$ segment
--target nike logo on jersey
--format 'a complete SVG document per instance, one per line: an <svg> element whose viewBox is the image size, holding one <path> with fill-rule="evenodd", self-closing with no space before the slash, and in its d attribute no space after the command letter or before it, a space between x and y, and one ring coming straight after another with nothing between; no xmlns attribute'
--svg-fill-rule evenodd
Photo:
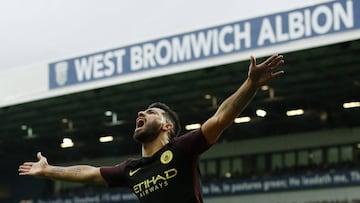
<svg viewBox="0 0 360 203"><path fill-rule="evenodd" d="M130 170L129 173L130 178L131 177L141 169L142 168L139 168L135 170Z"/></svg>

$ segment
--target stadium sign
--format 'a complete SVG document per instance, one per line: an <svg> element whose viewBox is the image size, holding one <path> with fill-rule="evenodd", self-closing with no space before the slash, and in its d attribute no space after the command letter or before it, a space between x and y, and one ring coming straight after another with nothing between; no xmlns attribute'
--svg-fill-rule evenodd
<svg viewBox="0 0 360 203"><path fill-rule="evenodd" d="M190 64L197 61L206 60L234 54L238 54L250 50L291 43L296 41L350 31L360 28L360 1L342 0L320 4L313 6L250 19L172 36L117 48L54 62L48 65L49 71L49 88L54 89L112 78L124 78L130 75L135 76L140 73L145 73L151 70L161 69L161 75L169 74L170 67L182 64ZM142 74L141 78L133 77L133 80L147 78L146 74ZM175 72L180 72L187 71L180 68ZM200 67L194 67L191 69L197 69Z"/></svg>

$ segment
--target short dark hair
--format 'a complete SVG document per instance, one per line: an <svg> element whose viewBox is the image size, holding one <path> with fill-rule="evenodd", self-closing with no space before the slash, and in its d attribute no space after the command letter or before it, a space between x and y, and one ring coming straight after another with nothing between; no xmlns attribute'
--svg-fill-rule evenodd
<svg viewBox="0 0 360 203"><path fill-rule="evenodd" d="M170 108L170 107L163 103L159 102L154 102L147 107L150 108L159 108L165 111L166 112L165 115L172 123L173 125L173 129L171 132L171 137L173 137L178 136L181 130L181 127L177 113Z"/></svg>

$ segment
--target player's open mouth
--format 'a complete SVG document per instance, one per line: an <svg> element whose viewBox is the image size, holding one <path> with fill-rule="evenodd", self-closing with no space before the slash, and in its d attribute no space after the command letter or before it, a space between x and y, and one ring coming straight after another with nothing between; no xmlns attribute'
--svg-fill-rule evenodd
<svg viewBox="0 0 360 203"><path fill-rule="evenodd" d="M139 127L140 127L144 126L145 122L146 121L142 118L138 118L136 122L136 126Z"/></svg>

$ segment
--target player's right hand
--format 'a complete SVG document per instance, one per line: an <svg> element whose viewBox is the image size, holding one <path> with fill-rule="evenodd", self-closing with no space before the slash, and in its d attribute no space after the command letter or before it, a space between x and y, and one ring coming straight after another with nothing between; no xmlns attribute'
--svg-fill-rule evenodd
<svg viewBox="0 0 360 203"><path fill-rule="evenodd" d="M44 170L48 165L48 163L46 157L42 156L41 152L38 152L37 155L38 161L36 162L25 162L21 165L19 167L18 172L19 170L19 175L25 175L36 176L40 176L42 175Z"/></svg>

